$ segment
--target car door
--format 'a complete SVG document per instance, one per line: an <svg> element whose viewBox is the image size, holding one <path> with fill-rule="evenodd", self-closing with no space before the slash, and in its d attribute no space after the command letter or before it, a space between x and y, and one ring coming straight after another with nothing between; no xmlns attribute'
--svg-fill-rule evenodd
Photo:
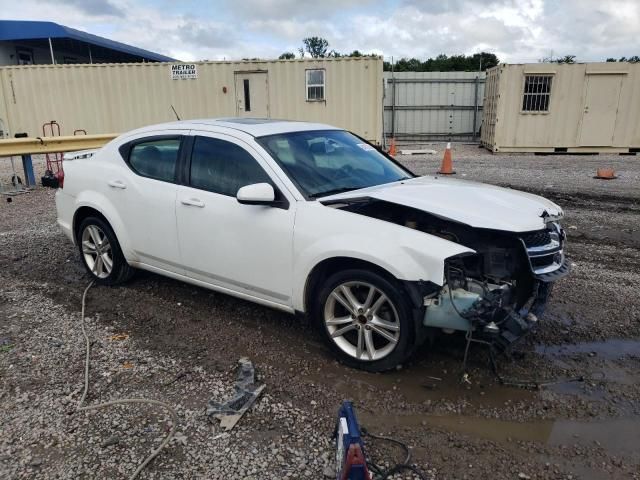
<svg viewBox="0 0 640 480"><path fill-rule="evenodd" d="M187 162L186 185L179 187L176 205L178 236L183 265L187 276L219 287L223 289L284 306L291 305L292 285L292 249L295 206L293 198L274 173L268 161L246 142L229 135L193 132L193 146ZM280 200L280 206L253 205L241 204L236 199L237 190L243 186L265 182L271 184L276 192L276 200Z"/></svg>
<svg viewBox="0 0 640 480"><path fill-rule="evenodd" d="M178 168L182 142L187 131L174 131L170 133L151 133L131 140L120 146L119 151L126 165L122 165L108 172L104 180L108 187L108 194L123 222L135 260L145 265L182 274L176 227L175 205L177 190Z"/></svg>

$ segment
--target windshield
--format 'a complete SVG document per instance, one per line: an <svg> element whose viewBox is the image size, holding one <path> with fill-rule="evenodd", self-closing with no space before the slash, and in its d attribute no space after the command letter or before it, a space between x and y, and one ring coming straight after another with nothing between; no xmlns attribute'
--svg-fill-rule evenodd
<svg viewBox="0 0 640 480"><path fill-rule="evenodd" d="M348 132L339 130L330 130L326 131L314 131L296 132L266 136L256 139L272 156L307 198L316 198L337 193L393 182L413 177L412 173L390 160L372 146Z"/></svg>

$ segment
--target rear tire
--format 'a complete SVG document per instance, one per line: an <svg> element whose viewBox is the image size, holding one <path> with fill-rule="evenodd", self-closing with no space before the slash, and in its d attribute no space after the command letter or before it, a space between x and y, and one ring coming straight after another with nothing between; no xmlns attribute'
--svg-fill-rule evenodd
<svg viewBox="0 0 640 480"><path fill-rule="evenodd" d="M333 274L323 282L317 301L312 306L312 317L327 343L339 361L351 367L373 372L380 372L396 368L410 357L416 344L416 329L412 306L407 295L397 281L372 271L361 269L351 269Z"/></svg>
<svg viewBox="0 0 640 480"><path fill-rule="evenodd" d="M114 285L122 283L131 278L135 271L126 261L112 228L106 221L99 217L91 216L84 219L79 226L77 236L77 243L83 264L95 283L103 285Z"/></svg>

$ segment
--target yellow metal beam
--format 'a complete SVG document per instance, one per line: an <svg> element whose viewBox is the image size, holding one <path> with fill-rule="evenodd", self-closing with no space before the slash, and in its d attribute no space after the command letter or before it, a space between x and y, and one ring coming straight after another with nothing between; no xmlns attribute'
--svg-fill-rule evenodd
<svg viewBox="0 0 640 480"><path fill-rule="evenodd" d="M4 139L0 141L0 157L29 154L40 154L75 151L99 148L118 136L120 134L99 134L94 135L59 136L55 137L35 137Z"/></svg>

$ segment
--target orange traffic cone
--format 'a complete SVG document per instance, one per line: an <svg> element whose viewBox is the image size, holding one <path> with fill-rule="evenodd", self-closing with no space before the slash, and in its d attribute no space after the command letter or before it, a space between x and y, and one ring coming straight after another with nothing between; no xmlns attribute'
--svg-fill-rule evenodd
<svg viewBox="0 0 640 480"><path fill-rule="evenodd" d="M617 177L613 168L598 168L596 174L597 175L593 178L600 179L609 180L617 178Z"/></svg>
<svg viewBox="0 0 640 480"><path fill-rule="evenodd" d="M391 140L391 144L388 152L390 156L395 157L397 153L395 137L392 137Z"/></svg>
<svg viewBox="0 0 640 480"><path fill-rule="evenodd" d="M447 143L442 162L441 167L438 173L444 175L450 175L457 173L453 169L452 157L451 148L451 143Z"/></svg>

